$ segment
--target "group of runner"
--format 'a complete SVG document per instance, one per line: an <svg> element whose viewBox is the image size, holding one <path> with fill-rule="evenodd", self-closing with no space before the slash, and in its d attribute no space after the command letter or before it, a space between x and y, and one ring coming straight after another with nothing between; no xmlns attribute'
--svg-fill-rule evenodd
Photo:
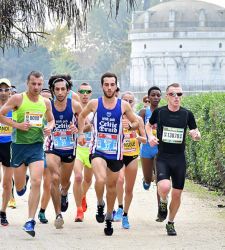
<svg viewBox="0 0 225 250"><path fill-rule="evenodd" d="M174 224L174 219L180 205L180 199L184 184L186 166L184 153L186 129L190 129L189 133L193 140L200 140L200 135L192 112L181 107L182 87L178 84L172 84L167 87L166 94L168 105L158 108L161 97L161 90L156 86L149 88L146 100L150 103L137 115L133 110L135 100L134 93L127 91L118 97L119 90L116 75L112 73L105 73L101 78L102 96L96 99L91 99L92 89L88 83L81 83L77 94L71 90L72 86L71 77L67 75L54 75L48 81L49 89L43 89L44 77L40 72L32 71L27 78L27 91L9 97L11 86L9 79L0 79L0 121L1 125L0 138L0 160L3 166L3 193L2 205L0 213L1 225L6 226L8 222L6 215L6 208L10 198L13 176L17 193L20 197L26 192L28 179L26 175L28 167L30 174L30 191L28 203L28 218L22 229L32 236L35 237L35 215L39 205L41 182L44 178L43 191L38 218L43 223L49 222L44 214L51 196L55 211L55 224L56 230L62 228L64 223L62 213L68 209L68 192L70 185L71 174L74 170L74 181L73 190L77 210L75 222L82 222L87 208L86 194L92 182L92 176L95 175L95 188L97 199L96 221L100 223L105 222L104 234L109 236L113 234L112 221L122 221L123 229L129 229L128 211L132 200L134 187L138 166L138 157L140 153L143 172L143 188L148 191L155 173L157 182L158 212L157 221L163 222L167 217L168 195L171 189L170 180L172 180L171 199L168 220L166 227L168 235L176 235ZM116 197L118 201L118 209L114 211ZM106 213L105 209L104 192L106 188ZM156 157L156 169L154 163Z"/></svg>

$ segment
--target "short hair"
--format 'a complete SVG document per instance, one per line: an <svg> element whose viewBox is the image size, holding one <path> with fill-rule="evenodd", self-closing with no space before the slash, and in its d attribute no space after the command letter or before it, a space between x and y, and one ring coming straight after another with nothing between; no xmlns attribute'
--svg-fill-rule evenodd
<svg viewBox="0 0 225 250"><path fill-rule="evenodd" d="M43 74L41 72L37 71L32 71L28 74L27 79L27 81L29 81L31 76L34 76L36 78L40 78L40 77L44 78Z"/></svg>
<svg viewBox="0 0 225 250"><path fill-rule="evenodd" d="M43 88L41 91L41 93L50 93L53 99L53 96L52 91L46 88Z"/></svg>
<svg viewBox="0 0 225 250"><path fill-rule="evenodd" d="M169 85L168 85L166 89L166 93L170 87L175 87L176 88L181 87L179 83L173 83Z"/></svg>
<svg viewBox="0 0 225 250"><path fill-rule="evenodd" d="M117 76L113 73L107 72L101 76L101 85L103 85L104 79L104 78L109 77L109 78L114 77L116 81L116 86L117 84Z"/></svg>
<svg viewBox="0 0 225 250"><path fill-rule="evenodd" d="M153 86L149 88L148 93L148 95L149 97L152 90L156 90L160 91L161 94L161 89L160 88L156 86Z"/></svg>
<svg viewBox="0 0 225 250"><path fill-rule="evenodd" d="M66 85L67 89L71 89L71 88L73 85L71 80L71 76L70 75L58 74L60 75L55 75L51 76L48 82L49 89L52 90L54 89L55 82L56 83L60 81L65 81L66 83Z"/></svg>

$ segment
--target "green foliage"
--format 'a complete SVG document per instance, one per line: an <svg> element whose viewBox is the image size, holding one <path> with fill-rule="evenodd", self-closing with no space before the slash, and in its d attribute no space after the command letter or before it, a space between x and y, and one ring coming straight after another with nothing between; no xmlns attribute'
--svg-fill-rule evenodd
<svg viewBox="0 0 225 250"><path fill-rule="evenodd" d="M202 94L194 96L185 97L183 101L183 106L188 108L194 113L197 123L197 125L201 133L202 138L201 141L197 142L192 141L188 136L187 141L186 149L187 153L188 171L188 176L192 179L196 180L200 183L219 189L225 190L225 111L224 107L225 99L225 93L210 93L208 94Z"/></svg>

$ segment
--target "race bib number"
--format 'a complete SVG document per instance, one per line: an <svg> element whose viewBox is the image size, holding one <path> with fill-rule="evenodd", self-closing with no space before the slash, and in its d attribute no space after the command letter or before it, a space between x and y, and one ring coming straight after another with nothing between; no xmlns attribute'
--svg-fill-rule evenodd
<svg viewBox="0 0 225 250"><path fill-rule="evenodd" d="M168 143L181 144L183 141L184 129L182 128L175 128L167 127L163 127L163 130L162 141Z"/></svg>
<svg viewBox="0 0 225 250"><path fill-rule="evenodd" d="M98 133L97 138L97 145L96 149L99 151L109 154L115 154L117 153L118 139L118 135L116 134L112 134Z"/></svg>
<svg viewBox="0 0 225 250"><path fill-rule="evenodd" d="M25 115L25 121L30 123L32 127L36 127L41 128L43 124L43 113L33 112L26 112Z"/></svg>
<svg viewBox="0 0 225 250"><path fill-rule="evenodd" d="M73 134L72 135L71 131L55 131L53 134L53 140L54 148L56 149L65 150L69 150L74 148L74 142L75 142Z"/></svg>
<svg viewBox="0 0 225 250"><path fill-rule="evenodd" d="M4 136L2 137L7 136L11 136L12 132L12 127L9 126L4 124L0 124L0 136Z"/></svg>

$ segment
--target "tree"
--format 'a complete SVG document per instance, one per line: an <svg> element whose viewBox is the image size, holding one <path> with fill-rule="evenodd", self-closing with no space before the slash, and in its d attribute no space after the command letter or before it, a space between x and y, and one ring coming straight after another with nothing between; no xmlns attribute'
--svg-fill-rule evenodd
<svg viewBox="0 0 225 250"><path fill-rule="evenodd" d="M86 26L86 14L95 6L99 4L105 4L103 0L83 0L79 1L75 0L31 0L33 1L21 0L17 1L13 0L0 0L0 46L3 50L9 47L19 47L23 48L37 42L38 38L47 35L45 30L47 21L57 22L61 24L66 23L68 28L75 27L74 31L76 35L77 30L83 30ZM110 10L115 9L117 16L121 0L109 0L109 6ZM128 9L133 9L135 5L135 0L126 0Z"/></svg>

